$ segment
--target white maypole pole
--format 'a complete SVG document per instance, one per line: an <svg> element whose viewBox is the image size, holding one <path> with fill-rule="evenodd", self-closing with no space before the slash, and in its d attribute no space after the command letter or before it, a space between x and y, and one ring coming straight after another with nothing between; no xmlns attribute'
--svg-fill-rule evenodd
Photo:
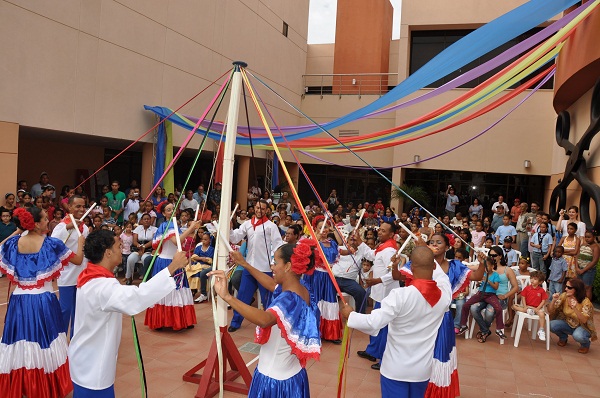
<svg viewBox="0 0 600 398"><path fill-rule="evenodd" d="M244 68L248 65L243 62L234 62L234 71L232 79L229 109L227 119L227 124L223 159L222 188L219 218L219 227L218 232L224 239L217 239L217 269L225 271L228 269L227 262L230 250L225 243L229 242L230 230L230 218L232 193L233 189L233 176L234 164L235 144L237 133L239 107L242 85L242 79L240 67ZM225 327L227 324L227 305L223 299L217 298L217 317L220 327Z"/></svg>

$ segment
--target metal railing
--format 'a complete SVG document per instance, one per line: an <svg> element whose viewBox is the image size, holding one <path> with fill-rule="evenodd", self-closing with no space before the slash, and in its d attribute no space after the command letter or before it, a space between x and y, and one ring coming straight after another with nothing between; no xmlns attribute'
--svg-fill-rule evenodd
<svg viewBox="0 0 600 398"><path fill-rule="evenodd" d="M306 74L302 76L303 79L304 95L319 95L322 97L325 95L383 95L398 84L398 73L360 73L358 74Z"/></svg>

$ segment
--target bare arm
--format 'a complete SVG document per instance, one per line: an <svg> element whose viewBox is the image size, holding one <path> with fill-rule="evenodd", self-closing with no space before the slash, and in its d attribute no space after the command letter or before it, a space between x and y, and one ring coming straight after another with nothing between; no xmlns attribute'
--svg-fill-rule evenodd
<svg viewBox="0 0 600 398"><path fill-rule="evenodd" d="M209 272L208 276L213 277L214 279L214 288L216 293L236 311L249 321L261 327L266 328L276 324L277 320L274 314L269 311L264 311L246 304L229 294L228 287L227 288L228 281L224 272L220 270Z"/></svg>
<svg viewBox="0 0 600 398"><path fill-rule="evenodd" d="M258 270L246 261L240 252L232 252L231 256L235 263L238 264L248 271L263 287L272 292L274 291L277 285L272 277Z"/></svg>

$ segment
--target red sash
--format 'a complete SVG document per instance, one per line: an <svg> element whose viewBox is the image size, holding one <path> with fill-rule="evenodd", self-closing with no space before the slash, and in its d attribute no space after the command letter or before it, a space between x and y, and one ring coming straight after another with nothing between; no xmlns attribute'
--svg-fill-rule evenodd
<svg viewBox="0 0 600 398"><path fill-rule="evenodd" d="M264 216L262 218L258 219L257 220L256 216L253 216L251 220L251 223L254 229L255 229L259 226L265 223L269 220L268 217Z"/></svg>
<svg viewBox="0 0 600 398"><path fill-rule="evenodd" d="M434 280L418 279L413 279L412 286L416 287L417 289L429 304L431 307L435 306L441 297L442 293L437 284Z"/></svg>
<svg viewBox="0 0 600 398"><path fill-rule="evenodd" d="M375 250L375 254L376 254L388 248L393 248L397 251L398 249L396 241L392 238L390 238L383 243L378 246Z"/></svg>
<svg viewBox="0 0 600 398"><path fill-rule="evenodd" d="M68 225L72 222L69 216L67 215L60 221ZM83 227L84 223L82 222L80 222L78 226L80 232L83 233Z"/></svg>
<svg viewBox="0 0 600 398"><path fill-rule="evenodd" d="M77 281L77 288L81 287L86 283L93 279L98 278L114 278L114 274L107 269L101 266L88 262L87 267L80 274Z"/></svg>

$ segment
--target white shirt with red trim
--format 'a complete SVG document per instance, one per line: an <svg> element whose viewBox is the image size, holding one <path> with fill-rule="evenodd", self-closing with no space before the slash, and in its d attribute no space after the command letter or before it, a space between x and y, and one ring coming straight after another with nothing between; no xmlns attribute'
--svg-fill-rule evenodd
<svg viewBox="0 0 600 398"><path fill-rule="evenodd" d="M115 380L117 359L121 336L123 314L132 316L142 311L162 299L176 287L175 281L170 275L167 267L148 281L137 286L131 286L121 285L116 278L101 277L90 280L77 289L77 302L75 318L74 332L68 351L71 379L78 385L93 390L105 389L113 385Z"/></svg>
<svg viewBox="0 0 600 398"><path fill-rule="evenodd" d="M57 282L57 286L75 286L77 283L77 279L79 275L87 266L87 260L85 257L80 265L77 265L70 263L63 268ZM59 239L64 242L69 249L75 253L77 253L78 245L78 235L74 228L69 230L67 230L65 222L60 222L54 229L51 236ZM89 232L88 228L84 223L82 235L87 238Z"/></svg>
<svg viewBox="0 0 600 398"><path fill-rule="evenodd" d="M247 245L248 249L246 259L246 261L261 272L271 272L270 266L272 261L271 260L275 251L284 243L278 228L274 223L269 220L259 225L254 228L252 224L252 220L247 220L240 227L234 230L230 231L230 243L237 243L247 237Z"/></svg>
<svg viewBox="0 0 600 398"><path fill-rule="evenodd" d="M391 270L387 268L390 264L392 256L396 253L397 249L389 247L379 251L371 249L363 242L359 247L359 249L364 252L363 257L373 262L373 265L371 269L373 273L373 278L381 278L382 283L372 286L370 296L374 301L381 302L394 289L398 288L400 286L398 281L392 279Z"/></svg>
<svg viewBox="0 0 600 398"><path fill-rule="evenodd" d="M431 376L435 340L444 315L451 303L452 291L448 277L438 266L434 271L433 278L441 292L441 296L435 305L431 306L425 299L421 292L414 286L395 289L381 302L381 308L373 311L369 315L352 312L348 320L348 327L356 329L376 337L380 329L388 325L388 334L386 347L383 357L380 371L383 376L392 380L408 382L419 382L428 380Z"/></svg>

